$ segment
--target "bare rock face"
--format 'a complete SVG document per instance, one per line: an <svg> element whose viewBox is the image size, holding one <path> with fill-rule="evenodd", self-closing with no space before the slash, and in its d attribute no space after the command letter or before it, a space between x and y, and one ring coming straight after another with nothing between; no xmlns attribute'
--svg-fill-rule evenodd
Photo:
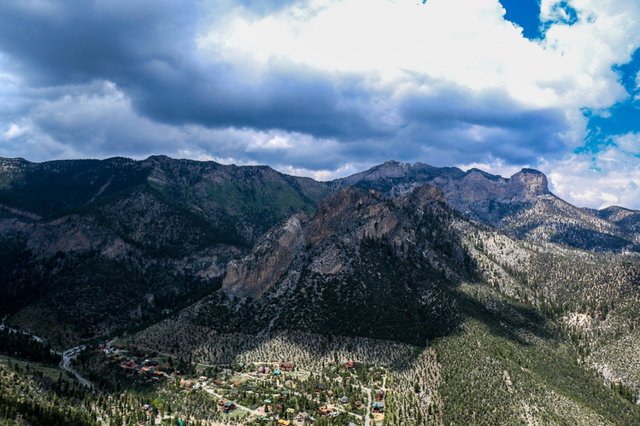
<svg viewBox="0 0 640 426"><path fill-rule="evenodd" d="M304 243L304 237L300 217L294 215L282 226L268 232L257 244L251 254L241 260L234 260L229 263L227 273L223 281L222 288L226 293L240 297L250 297L258 299L275 284L289 267L292 261Z"/></svg>
<svg viewBox="0 0 640 426"><path fill-rule="evenodd" d="M415 221L429 211L433 211L434 205L445 205L445 200L440 191L428 185L424 185L401 197L393 199L384 197L381 193L370 190L347 188L329 197L321 203L313 217L294 216L282 225L274 228L265 235L250 254L241 260L234 260L229 263L223 283L223 289L228 296L249 297L259 300L275 286L294 285L297 278L302 275L303 262L309 261L307 268L309 272L325 276L348 274L353 268L353 254L358 252L362 243L368 241L383 241L402 253L401 247L416 240Z"/></svg>
<svg viewBox="0 0 640 426"><path fill-rule="evenodd" d="M546 176L542 173L536 170L530 169L524 169L515 174L509 179L507 193L513 197L520 197L526 199L532 199L536 197L549 194L548 181Z"/></svg>

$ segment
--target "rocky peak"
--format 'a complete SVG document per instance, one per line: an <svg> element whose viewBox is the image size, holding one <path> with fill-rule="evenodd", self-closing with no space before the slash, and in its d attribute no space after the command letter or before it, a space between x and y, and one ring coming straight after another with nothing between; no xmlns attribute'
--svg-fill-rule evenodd
<svg viewBox="0 0 640 426"><path fill-rule="evenodd" d="M549 194L548 181L547 177L542 172L532 169L527 169L525 168L511 177L508 182L509 192L514 193L514 192L519 193L527 198L532 197Z"/></svg>

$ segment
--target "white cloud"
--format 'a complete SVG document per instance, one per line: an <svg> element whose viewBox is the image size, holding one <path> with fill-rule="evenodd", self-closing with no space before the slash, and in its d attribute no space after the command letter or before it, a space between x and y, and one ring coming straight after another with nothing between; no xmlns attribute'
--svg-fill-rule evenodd
<svg viewBox="0 0 640 426"><path fill-rule="evenodd" d="M19 137L25 134L28 130L28 128L19 126L19 125L15 123L11 123L9 127L3 134L4 138L8 140L14 139Z"/></svg>
<svg viewBox="0 0 640 426"><path fill-rule="evenodd" d="M557 21L557 0L542 1L543 19L552 21L543 42L532 42L523 37L519 28L503 19L504 10L498 0L431 0L425 6L409 0L370 0L365 3L359 0L308 0L299 2L272 15L257 16L245 9L238 9L219 20L199 40L200 47L235 62L247 62L264 69L283 63L295 63L334 73L357 73L370 81L373 86L393 85L411 90L418 75L451 81L475 91L498 88L505 89L515 99L524 104L538 107L563 106L572 112L581 107L605 108L626 95L610 66L628 61L635 46L640 45L640 4L634 0L601 1L577 0L569 2L584 18L571 27Z"/></svg>
<svg viewBox="0 0 640 426"><path fill-rule="evenodd" d="M283 150L291 148L293 146L290 140L282 135L275 135L268 138L261 137L257 137L249 143L247 149L251 151L272 150Z"/></svg>
<svg viewBox="0 0 640 426"><path fill-rule="evenodd" d="M612 146L596 154L573 154L559 161L540 164L541 169L548 171L548 175L552 189L555 193L571 203L581 206L600 208L617 205L629 208L640 209L640 158L623 151L617 147Z"/></svg>
<svg viewBox="0 0 640 426"><path fill-rule="evenodd" d="M628 154L636 155L640 155L640 133L628 133L621 135L617 135L612 138L612 141L619 149ZM639 161L640 164L640 158Z"/></svg>

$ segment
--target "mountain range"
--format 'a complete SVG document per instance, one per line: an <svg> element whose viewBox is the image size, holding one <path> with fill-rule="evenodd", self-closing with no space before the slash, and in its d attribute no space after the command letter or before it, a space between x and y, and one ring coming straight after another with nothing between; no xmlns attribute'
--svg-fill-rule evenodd
<svg viewBox="0 0 640 426"><path fill-rule="evenodd" d="M62 347L82 341L125 333L162 352L186 352L204 362L214 363L230 354L223 346L235 346L235 356L273 338L285 336L295 344L311 335L393 342L437 354L438 384L416 381L442 400L445 408L436 412L430 402L413 402L425 424L471 424L484 411L483 424L635 424L639 421L640 367L632 360L640 350L636 327L640 314L640 212L617 206L598 210L576 207L551 193L545 174L526 168L507 179L478 170L388 162L351 176L327 182L285 175L265 166L236 166L155 156L142 161L120 158L33 163L20 159L0 159L0 300L0 315L10 324L47 337L54 346ZM235 336L246 336L243 345L228 343Z"/></svg>

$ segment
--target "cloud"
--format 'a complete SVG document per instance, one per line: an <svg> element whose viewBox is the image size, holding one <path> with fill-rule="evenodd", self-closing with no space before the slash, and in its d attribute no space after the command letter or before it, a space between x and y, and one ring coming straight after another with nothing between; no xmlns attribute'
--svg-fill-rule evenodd
<svg viewBox="0 0 640 426"><path fill-rule="evenodd" d="M427 3L404 0L323 0L186 2L175 0L72 0L60 2L4 0L0 7L0 154L38 159L124 155L139 157L155 153L225 160L243 164L266 163L294 173L328 177L391 159L428 162L435 165L480 164L504 170L523 165L547 167L563 190L569 191L570 170L565 161L586 161L584 155L571 153L584 142L588 129L584 109L600 115L629 96L613 66L627 62L640 43L640 4L635 0L598 1L594 0L541 0L542 39L532 41L523 37L521 29L504 19L505 11L498 0L431 0ZM615 148L629 169L637 160L621 138Z"/></svg>
<svg viewBox="0 0 640 426"><path fill-rule="evenodd" d="M21 127L15 123L11 123L11 124L7 130L3 133L4 138L7 139L13 139L19 137L23 135L27 132L27 128Z"/></svg>
<svg viewBox="0 0 640 426"><path fill-rule="evenodd" d="M579 153L570 155L563 159L543 164L542 168L547 170L552 188L557 193L576 205L601 208L613 205L618 205L630 208L640 209L640 133L630 133L613 137L610 145L595 154L587 153Z"/></svg>

